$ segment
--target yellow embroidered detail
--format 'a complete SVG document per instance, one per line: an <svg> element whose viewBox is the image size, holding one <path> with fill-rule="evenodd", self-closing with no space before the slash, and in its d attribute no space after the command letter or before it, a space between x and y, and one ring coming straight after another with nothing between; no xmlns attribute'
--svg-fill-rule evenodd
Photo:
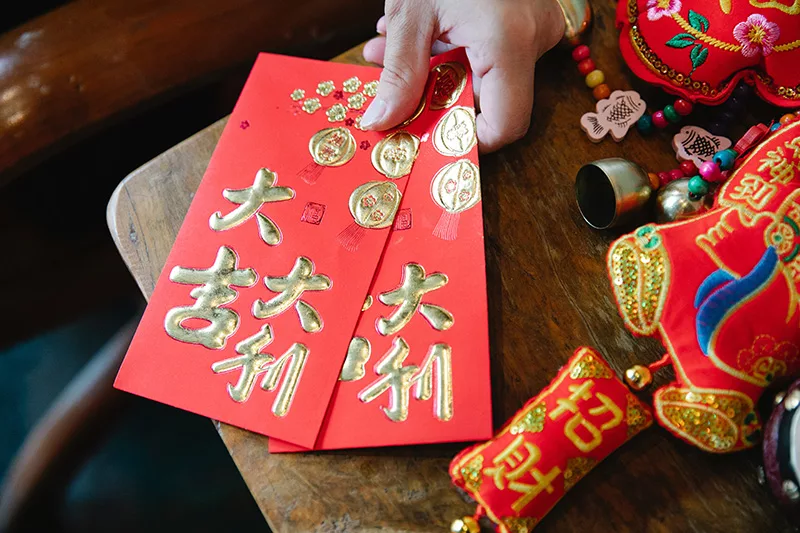
<svg viewBox="0 0 800 533"><path fill-rule="evenodd" d="M535 433L541 432L543 430L546 417L546 407L544 403L541 403L529 409L518 422L510 427L510 433L516 435L524 432Z"/></svg>
<svg viewBox="0 0 800 533"><path fill-rule="evenodd" d="M652 424L652 418L637 398L631 394L627 394L627 401L626 414L627 434L628 440L632 437L648 427Z"/></svg>
<svg viewBox="0 0 800 533"><path fill-rule="evenodd" d="M737 364L745 373L759 381L761 385L766 386L776 378L787 375L788 368L796 368L800 351L796 345L787 341L778 341L770 335L757 335L753 341L751 347L740 350L737 355Z"/></svg>
<svg viewBox="0 0 800 533"><path fill-rule="evenodd" d="M616 301L625 322L629 329L636 334L648 336L654 333L661 315L670 280L668 259L659 234L654 226L647 225L637 230L634 235L628 235L612 245L608 258L608 270L611 276L613 290Z"/></svg>
<svg viewBox="0 0 800 533"><path fill-rule="evenodd" d="M564 474L564 490L568 491L576 484L598 464L598 460L588 457L576 457L568 460Z"/></svg>
<svg viewBox="0 0 800 533"><path fill-rule="evenodd" d="M466 488L471 491L475 492L479 492L483 479L482 472L484 459L482 455L478 455L473 458L465 465L460 468L459 472L464 481Z"/></svg>
<svg viewBox="0 0 800 533"><path fill-rule="evenodd" d="M793 5L786 5L774 0L770 0L762 2L755 0L750 0L750 5L759 8L774 8L787 14L794 15L800 14L800 0L794 0Z"/></svg>
<svg viewBox="0 0 800 533"><path fill-rule="evenodd" d="M531 533L538 522L538 519L534 517L507 517L502 520L509 533Z"/></svg>
<svg viewBox="0 0 800 533"><path fill-rule="evenodd" d="M610 369L595 358L591 351L584 349L581 355L573 364L570 370L570 378L575 379L595 378L606 379L610 379L613 375Z"/></svg>

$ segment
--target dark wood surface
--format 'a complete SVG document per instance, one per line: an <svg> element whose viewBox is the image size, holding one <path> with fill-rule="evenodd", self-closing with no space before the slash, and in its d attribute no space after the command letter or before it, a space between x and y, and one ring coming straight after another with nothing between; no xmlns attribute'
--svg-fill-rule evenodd
<svg viewBox="0 0 800 533"><path fill-rule="evenodd" d="M595 106L566 50L553 50L537 66L536 99L532 129L524 139L481 160L489 302L494 418L496 428L548 382L577 346L590 345L602 351L619 373L635 362L651 363L663 354L658 342L634 338L626 332L615 308L605 270L605 253L615 233L593 231L582 221L574 200L573 181L580 164L605 157L622 156L657 171L676 167L668 133L645 140L634 131L619 145L609 139L592 145L578 127L579 116ZM290 455L269 455L266 438L221 423L216 426L256 501L275 531L443 531L453 518L474 511L451 487L446 469L451 458L463 445L431 446ZM537 531L694 532L776 532L792 530L757 481L758 451L715 457L685 445L657 427L634 439L597 467L537 526ZM205 129L128 176L110 200L108 224L121 253L145 295L150 294L224 125L224 120ZM640 90L653 111L672 101L659 90L643 88L626 70L617 51L612 2L596 3L596 24L590 39L594 58L613 87ZM359 49L336 58L346 62L362 62ZM673 379L670 369L656 375L656 386Z"/></svg>
<svg viewBox="0 0 800 533"><path fill-rule="evenodd" d="M371 27L380 10L380 3L355 0L302 0L295 2L271 0L77 0L0 36L0 165L0 182L11 178L50 154L90 133L126 112L138 111L142 106L218 75L224 70L254 60L257 52L265 50L310 49L330 41L335 30Z"/></svg>

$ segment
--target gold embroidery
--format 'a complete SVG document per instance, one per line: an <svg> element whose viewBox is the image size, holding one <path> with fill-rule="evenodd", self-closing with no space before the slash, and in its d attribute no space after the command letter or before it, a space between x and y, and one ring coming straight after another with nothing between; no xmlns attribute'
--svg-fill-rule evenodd
<svg viewBox="0 0 800 533"><path fill-rule="evenodd" d="M756 0L750 0L750 5L759 8L774 8L787 14L794 15L800 14L800 0L794 0L791 5L787 5L775 0L760 1Z"/></svg>
<svg viewBox="0 0 800 533"><path fill-rule="evenodd" d="M397 131L390 134L378 142L373 149L371 155L372 164L377 171L389 178L395 179L409 174L417 157L420 143L419 137L404 131Z"/></svg>
<svg viewBox="0 0 800 533"><path fill-rule="evenodd" d="M564 488L565 492L570 490L576 484L598 464L598 460L588 457L577 457L568 459L564 473Z"/></svg>
<svg viewBox="0 0 800 533"><path fill-rule="evenodd" d="M564 431L565 436L583 453L589 453L602 443L602 433L619 425L624 417L621 409L609 397L602 393L595 393L594 397L599 401L599 405L588 409L588 414L594 418L607 413L612 416L598 428L587 420L581 412L577 402L590 400L593 396L591 390L594 384L593 380L587 380L580 384L569 385L570 396L566 398L557 398L557 407L548 415L551 420L557 421L563 415L569 413L574 414L566 423ZM591 437L588 441L576 431L580 427L584 428L583 434L588 433Z"/></svg>
<svg viewBox="0 0 800 533"><path fill-rule="evenodd" d="M305 112L309 114L312 114L321 108L321 104L318 98L310 98L305 100L304 101L302 107Z"/></svg>
<svg viewBox="0 0 800 533"><path fill-rule="evenodd" d="M450 312L439 306L422 302L422 297L429 292L442 288L448 283L448 275L436 272L426 277L424 266L414 263L409 263L403 266L403 278L400 286L392 291L381 293L377 298L385 305L398 307L389 318L380 317L376 322L377 330L384 336L395 334L407 325L417 310L425 318L432 327L438 331L445 331L453 325L454 319Z"/></svg>
<svg viewBox="0 0 800 533"><path fill-rule="evenodd" d="M538 522L538 519L533 517L506 517L501 520L510 533L531 533Z"/></svg>
<svg viewBox="0 0 800 533"><path fill-rule="evenodd" d="M294 198L295 194L294 190L288 187L276 187L277 174L263 167L257 172L252 186L244 189L224 189L222 194L229 201L239 206L223 217L219 211L212 214L209 220L209 227L215 231L225 231L240 225L255 215L261 239L267 244L272 246L280 244L281 238L281 232L277 225L268 217L258 210L266 203L287 201Z"/></svg>
<svg viewBox="0 0 800 533"><path fill-rule="evenodd" d="M353 136L347 128L343 127L324 128L317 133L309 140L309 151L315 163L323 166L334 167L343 165L350 161L355 154L356 148L356 142Z"/></svg>
<svg viewBox="0 0 800 533"><path fill-rule="evenodd" d="M321 96L325 97L332 93L335 89L334 81L328 80L330 81L324 81L319 83L316 89L317 94L321 95Z"/></svg>
<svg viewBox="0 0 800 533"><path fill-rule="evenodd" d="M371 355L371 345L368 339L361 337L354 337L351 341L349 345L345 361L340 374L340 381L355 381L359 380L365 376L365 366Z"/></svg>
<svg viewBox="0 0 800 533"><path fill-rule="evenodd" d="M594 357L590 350L583 350L580 356L573 363L570 370L570 378L575 379L595 378L606 379L612 378L613 374L611 370Z"/></svg>
<svg viewBox="0 0 800 533"><path fill-rule="evenodd" d="M359 90L360 85L361 87L361 82L358 77L354 76L343 82L343 88L344 92L349 93L354 93Z"/></svg>
<svg viewBox="0 0 800 533"><path fill-rule="evenodd" d="M258 298L253 304L252 312L255 317L261 319L270 318L281 314L294 304L301 325L304 331L312 333L320 331L323 325L321 316L312 306L300 299L305 291L328 291L332 285L331 279L323 274L312 275L314 270L313 262L308 258L300 256L287 276L277 277L264 277L264 283L268 289L279 294L265 302Z"/></svg>
<svg viewBox="0 0 800 533"><path fill-rule="evenodd" d="M800 352L795 344L787 341L778 341L770 335L759 335L754 338L751 347L740 350L737 355L737 364L740 369L758 381L760 385L766 386L776 378L787 375L789 367L794 370L797 366Z"/></svg>
<svg viewBox="0 0 800 533"><path fill-rule="evenodd" d="M290 96L293 101L297 101L303 99L305 95L305 91L302 89L297 88L293 91Z"/></svg>
<svg viewBox="0 0 800 533"><path fill-rule="evenodd" d="M482 455L479 454L471 459L469 462L460 468L459 472L464 481L466 488L471 491L478 492L482 484L483 478L482 472L484 459Z"/></svg>
<svg viewBox="0 0 800 533"><path fill-rule="evenodd" d="M652 420L649 414L638 399L630 393L627 396L626 416L627 432L627 438L629 439L651 425Z"/></svg>
<svg viewBox="0 0 800 533"><path fill-rule="evenodd" d="M373 181L364 184L356 188L351 195L349 201L349 209L356 223L360 226L369 229L378 229L391 226L400 204L402 195L396 185L390 182Z"/></svg>
<svg viewBox="0 0 800 533"><path fill-rule="evenodd" d="M526 432L531 433L537 433L543 430L546 417L546 407L544 403L540 403L527 410L521 419L510 427L509 432L514 435Z"/></svg>
<svg viewBox="0 0 800 533"><path fill-rule="evenodd" d="M443 155L455 157L466 155L477 143L476 125L473 109L457 106L446 113L438 122L433 133L433 144L436 151Z"/></svg>
<svg viewBox="0 0 800 533"><path fill-rule="evenodd" d="M337 103L332 106L325 112L329 122L340 122L345 120L347 109L341 103Z"/></svg>
<svg viewBox="0 0 800 533"><path fill-rule="evenodd" d="M617 304L629 329L639 335L648 336L654 333L661 316L670 281L668 257L656 228L648 225L641 228L633 235L627 236L613 243L608 256L608 269L612 279L612 286Z"/></svg>
<svg viewBox="0 0 800 533"><path fill-rule="evenodd" d="M238 257L231 248L221 246L214 263L209 269L194 269L175 266L170 273L169 278L172 282L191 285L201 285L191 290L190 295L196 302L191 306L181 306L170 309L165 315L164 326L166 333L175 340L193 344L199 344L211 349L224 349L227 339L238 329L239 315L234 311L223 306L234 301L237 295L232 286L249 287L256 283L258 276L252 268L238 270ZM202 327L184 326L184 321L194 319L210 322Z"/></svg>

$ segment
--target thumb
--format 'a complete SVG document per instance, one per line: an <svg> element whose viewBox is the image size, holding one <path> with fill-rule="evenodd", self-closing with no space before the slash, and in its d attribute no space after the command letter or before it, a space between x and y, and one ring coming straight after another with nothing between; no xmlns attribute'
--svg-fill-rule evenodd
<svg viewBox="0 0 800 533"><path fill-rule="evenodd" d="M432 10L427 2L423 3L405 0L386 0L386 42L384 60L384 68L381 74L377 95L364 114L361 121L362 128L375 130L384 130L394 126L411 116L418 105L427 81L434 22Z"/></svg>

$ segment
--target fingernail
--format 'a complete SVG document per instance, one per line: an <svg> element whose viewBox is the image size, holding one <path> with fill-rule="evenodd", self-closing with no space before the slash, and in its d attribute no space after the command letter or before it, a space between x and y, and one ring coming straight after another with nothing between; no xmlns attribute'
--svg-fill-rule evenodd
<svg viewBox="0 0 800 533"><path fill-rule="evenodd" d="M361 122L361 126L366 129L369 129L382 120L386 113L387 106L383 99L378 97L371 103L362 117Z"/></svg>

